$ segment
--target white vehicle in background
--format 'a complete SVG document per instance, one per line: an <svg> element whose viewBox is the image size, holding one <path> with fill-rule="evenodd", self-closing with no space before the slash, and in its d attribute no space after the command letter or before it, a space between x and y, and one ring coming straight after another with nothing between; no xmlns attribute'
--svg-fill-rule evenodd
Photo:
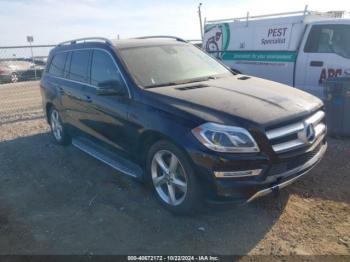
<svg viewBox="0 0 350 262"><path fill-rule="evenodd" d="M246 17L210 21L206 21L204 26L203 49L220 59L231 68L241 73L268 79L296 87L322 98L323 94L322 83L329 77L350 76L350 20L343 18L345 12L337 11L323 13L308 11L306 7L304 11L249 17L249 12Z"/></svg>

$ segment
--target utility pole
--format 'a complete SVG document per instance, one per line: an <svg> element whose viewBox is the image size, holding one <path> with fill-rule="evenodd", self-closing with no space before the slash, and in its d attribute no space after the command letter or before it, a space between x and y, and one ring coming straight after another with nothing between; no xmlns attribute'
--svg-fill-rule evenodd
<svg viewBox="0 0 350 262"><path fill-rule="evenodd" d="M27 36L27 42L29 42L30 46L32 61L34 69L34 75L36 81L37 79L37 75L35 63L34 58L32 44L33 40L34 42L33 36Z"/></svg>
<svg viewBox="0 0 350 262"><path fill-rule="evenodd" d="M201 38L203 42L203 29L202 20L201 9L202 3L200 3L198 7L198 11L199 17L200 26Z"/></svg>

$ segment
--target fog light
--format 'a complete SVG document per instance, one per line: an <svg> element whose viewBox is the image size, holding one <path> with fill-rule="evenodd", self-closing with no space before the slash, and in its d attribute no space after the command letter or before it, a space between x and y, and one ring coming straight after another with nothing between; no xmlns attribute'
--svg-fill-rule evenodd
<svg viewBox="0 0 350 262"><path fill-rule="evenodd" d="M231 178L236 177L234 178L243 177L256 176L261 174L262 169L256 169L252 170L244 170L240 171L218 172L214 172L215 177L220 178Z"/></svg>

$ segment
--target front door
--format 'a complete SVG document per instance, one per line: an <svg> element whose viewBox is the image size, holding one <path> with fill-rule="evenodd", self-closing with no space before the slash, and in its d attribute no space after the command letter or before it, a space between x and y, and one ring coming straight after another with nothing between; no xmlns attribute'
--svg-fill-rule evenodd
<svg viewBox="0 0 350 262"><path fill-rule="evenodd" d="M131 100L130 99L126 85L122 78L112 55L106 50L97 49L93 51L91 65L91 85L84 88L84 95L90 99L86 104L88 116L84 121L90 135L99 140L111 146L123 155L127 156L129 153L129 143L127 138L128 126L128 111ZM113 90L114 87L117 92L109 94L99 94L97 89L110 86Z"/></svg>
<svg viewBox="0 0 350 262"><path fill-rule="evenodd" d="M333 77L346 76L350 76L350 25L342 24L316 24L310 28L307 40L304 48L300 52L298 59L296 79L296 86L304 90L321 98L323 98L323 86L326 79Z"/></svg>

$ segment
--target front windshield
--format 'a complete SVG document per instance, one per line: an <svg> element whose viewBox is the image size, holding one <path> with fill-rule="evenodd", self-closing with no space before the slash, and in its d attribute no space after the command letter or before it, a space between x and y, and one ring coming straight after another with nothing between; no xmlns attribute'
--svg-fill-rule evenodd
<svg viewBox="0 0 350 262"><path fill-rule="evenodd" d="M145 88L154 86L158 86L170 84L182 83L213 77L217 77L222 75L231 74L225 67L197 48L191 45L177 44L173 44L169 45L149 46L127 48L121 49L120 53L130 72L139 84Z"/></svg>

